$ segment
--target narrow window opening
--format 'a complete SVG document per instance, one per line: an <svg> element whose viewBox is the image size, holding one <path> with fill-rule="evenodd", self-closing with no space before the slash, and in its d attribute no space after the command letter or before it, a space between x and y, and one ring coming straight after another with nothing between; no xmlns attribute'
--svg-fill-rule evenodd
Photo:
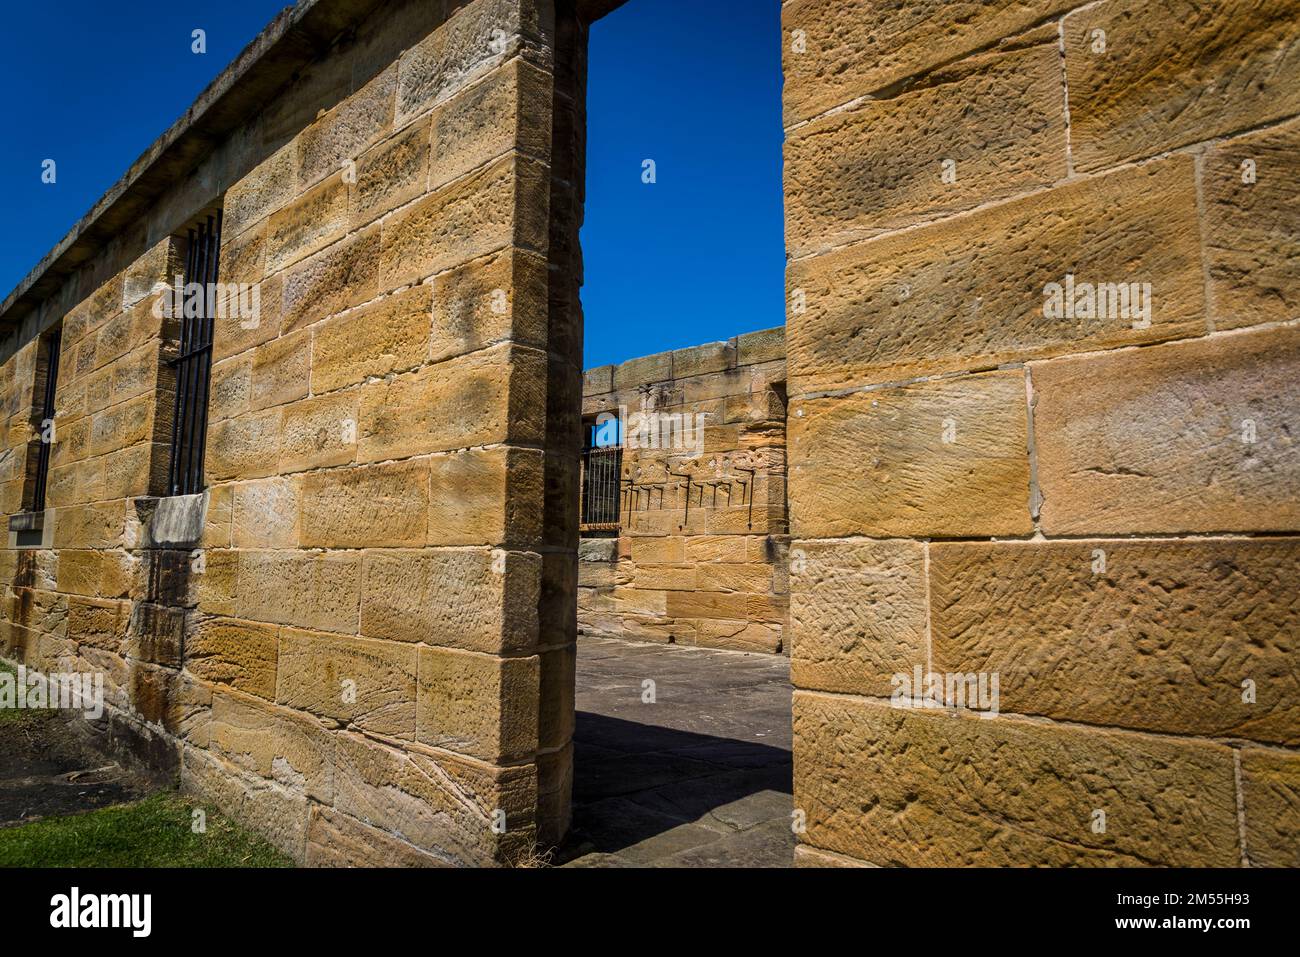
<svg viewBox="0 0 1300 957"><path fill-rule="evenodd" d="M584 445L581 461L581 507L580 530L585 533L618 534L622 509L621 499L626 493L622 479L623 448L620 423L615 415L584 418Z"/></svg>
<svg viewBox="0 0 1300 957"><path fill-rule="evenodd" d="M39 344L36 375L33 426L38 432L34 441L35 465L27 511L42 512L45 508L52 448L55 437L55 407L61 337L61 325L44 335Z"/></svg>
<svg viewBox="0 0 1300 957"><path fill-rule="evenodd" d="M180 324L180 354L170 363L174 366L176 388L167 489L170 495L194 494L204 489L204 464L212 358L214 315L219 294L217 289L222 212L218 209L214 215L208 215L188 231L185 258L183 308Z"/></svg>

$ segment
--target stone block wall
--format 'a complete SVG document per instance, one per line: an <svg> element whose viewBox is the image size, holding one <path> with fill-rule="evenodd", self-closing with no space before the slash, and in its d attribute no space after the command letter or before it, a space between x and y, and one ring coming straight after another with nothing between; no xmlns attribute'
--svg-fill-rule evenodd
<svg viewBox="0 0 1300 957"><path fill-rule="evenodd" d="M788 601L785 477L785 361L783 328L741 335L731 340L641 358L586 371L582 412L589 418L607 414L623 417L625 434L620 481L620 528L615 532L595 532L582 539L579 556L578 621L581 634L770 653L786 651L785 629ZM665 426L676 430L678 420L689 424L682 432L695 442L665 443Z"/></svg>
<svg viewBox="0 0 1300 957"><path fill-rule="evenodd" d="M548 277L555 21L552 3L528 0L362 4L326 1L294 7L301 42L318 42L310 63L247 116L13 333L0 381L8 439L1 459L5 518L23 510L40 330L63 324L56 438L43 546L5 549L3 656L45 670L95 669L109 676L104 742L142 756L308 863L489 864L515 862L562 835L568 815L574 624L555 621L553 593L576 575L576 543L544 531L545 498L574 487L575 460L545 462L545 448L558 429L546 406L553 376L562 395L580 375L567 340L553 341ZM177 330L151 308L180 265L184 225L219 206L225 211L219 280L258 290L260 314L219 320L215 328L205 493L164 498Z"/></svg>
<svg viewBox="0 0 1300 957"><path fill-rule="evenodd" d="M0 655L41 670L103 673L108 710L95 729L105 747L138 756L310 863L492 864L517 861L564 832L571 788L581 411L707 409L717 415L697 461L648 454L634 463L639 483L691 472L638 501L610 563L582 563L596 617L663 633L692 622L692 641L791 650L796 804L807 818L796 858L804 864L1300 864L1300 717L1297 713L1300 290L1300 43L1296 0L1129 0L879 4L861 0L789 0L783 6L789 312L787 330L593 371L583 399L580 300L586 25L618 0L303 0L279 17L0 309L0 504L6 519L30 510L45 332L61 324L60 378L47 510L18 522L0 556ZM205 493L166 497L177 329L153 305L181 263L186 226L222 207L221 279L259 291L258 321L223 321L216 330ZM915 672L997 677L998 696L934 709L896 696ZM713 506L713 483L745 460L765 463L745 505ZM789 482L788 630L780 566ZM789 449L775 413L787 382Z"/></svg>
<svg viewBox="0 0 1300 957"><path fill-rule="evenodd" d="M800 864L1067 865L1300 865L1300 690L1293 665L1300 636L1300 445L1300 166L1300 7L1293 0L1036 2L884 5L861 0L792 0L783 6L787 217L792 669L795 685L795 806L808 815L797 856ZM999 677L999 698L940 708L898 706L915 672ZM1151 308L1114 308L1119 283L1136 283Z"/></svg>

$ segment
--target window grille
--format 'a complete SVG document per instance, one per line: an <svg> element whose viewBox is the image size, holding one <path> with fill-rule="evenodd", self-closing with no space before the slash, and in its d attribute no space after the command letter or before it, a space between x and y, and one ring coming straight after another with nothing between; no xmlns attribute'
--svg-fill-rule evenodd
<svg viewBox="0 0 1300 957"><path fill-rule="evenodd" d="M36 464L30 512L43 512L46 506L46 494L52 447L55 438L54 427L55 403L59 359L61 347L61 326L42 339L43 358L38 360L38 371L43 367L45 381L36 383L42 397L38 420L35 424L38 430L36 453Z"/></svg>
<svg viewBox="0 0 1300 957"><path fill-rule="evenodd" d="M623 450L621 446L585 449L582 454L581 499L580 531L617 531L620 525L621 473Z"/></svg>
<svg viewBox="0 0 1300 957"><path fill-rule="evenodd" d="M184 275L185 291L180 328L180 349L178 357L169 363L175 368L175 405L169 466L168 492L172 495L194 494L204 489L204 463L212 357L212 350L222 215L220 211L189 231Z"/></svg>

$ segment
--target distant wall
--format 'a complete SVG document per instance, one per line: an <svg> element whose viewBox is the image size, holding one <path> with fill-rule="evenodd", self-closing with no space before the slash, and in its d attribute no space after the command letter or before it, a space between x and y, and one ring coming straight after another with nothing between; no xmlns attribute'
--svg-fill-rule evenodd
<svg viewBox="0 0 1300 957"><path fill-rule="evenodd" d="M623 455L620 530L584 536L579 552L578 626L581 634L751 651L782 652L788 649L785 630L788 601L785 484L785 364L783 332L780 328L586 371L582 412L588 416L625 410L631 433L639 421L651 426L678 416L703 424L698 456L694 449L626 448Z"/></svg>

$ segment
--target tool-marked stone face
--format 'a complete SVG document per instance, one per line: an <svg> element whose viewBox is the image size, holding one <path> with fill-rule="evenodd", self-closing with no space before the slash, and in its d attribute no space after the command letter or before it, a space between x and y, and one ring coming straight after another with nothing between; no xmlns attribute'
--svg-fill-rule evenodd
<svg viewBox="0 0 1300 957"><path fill-rule="evenodd" d="M1205 230L1212 289L1211 315L1215 329L1229 329L1269 322L1290 321L1300 316L1300 123L1295 123L1224 141L1206 151L1201 173L1205 202Z"/></svg>
<svg viewBox="0 0 1300 957"><path fill-rule="evenodd" d="M1294 42L1295 6L1291 0L1263 0L1243 8L1233 4L1206 6L1187 0L1108 0L1070 14L1064 21L1065 63L1069 93L1072 149L1076 168L1089 171L1147 157L1295 114L1300 107L1300 51ZM1160 29L1161 24L1177 24L1179 29Z"/></svg>
<svg viewBox="0 0 1300 957"><path fill-rule="evenodd" d="M491 762L518 757L536 749L538 733L539 663L537 657L504 659L460 650L421 647L418 651L418 685L416 695L416 738L422 743Z"/></svg>
<svg viewBox="0 0 1300 957"><path fill-rule="evenodd" d="M1292 667L1300 634L1300 601L1284 585L1300 567L1300 545L1285 537L1248 540L1142 541L1096 539L1070 542L932 544L929 551L934 671L999 674L1001 710L1100 725L1190 735L1242 738L1292 745L1300 741L1300 687Z"/></svg>
<svg viewBox="0 0 1300 957"><path fill-rule="evenodd" d="M962 16L953 18L949 5L931 0L886 8L867 0L793 0L782 7L785 122L786 128L866 95L888 95L897 84L992 45L1073 6L1068 0L1020 0L1010 3L980 0L962 5Z"/></svg>
<svg viewBox="0 0 1300 957"><path fill-rule="evenodd" d="M1004 362L1203 334L1205 330L1204 281L1198 237L1194 164L1190 157L1175 158L1098 177L794 263L787 274L791 395L893 382L923 375L991 367Z"/></svg>
<svg viewBox="0 0 1300 957"><path fill-rule="evenodd" d="M1300 447L1296 440L1300 400L1300 328L1280 327L1131 351L1060 360L1031 366L1035 400L1034 420L1043 527L1049 534L1072 534L1293 531L1300 526L1300 503L1294 493L1300 480Z"/></svg>
<svg viewBox="0 0 1300 957"><path fill-rule="evenodd" d="M1246 855L1253 866L1296 867L1300 861L1300 849L1294 837L1300 829L1300 758L1293 753L1246 748L1241 750L1242 795L1246 813Z"/></svg>
<svg viewBox="0 0 1300 957"><path fill-rule="evenodd" d="M800 537L1017 535L1031 532L1024 376L1020 369L796 402L790 419L791 473L790 509L793 534Z"/></svg>
<svg viewBox="0 0 1300 957"><path fill-rule="evenodd" d="M1054 30L1031 47L975 56L946 68L913 90L893 98L864 101L853 109L824 116L788 133L785 147L786 234L788 254L800 257L927 219L939 218L982 203L1051 185L1066 175L1066 150L1059 51Z"/></svg>
<svg viewBox="0 0 1300 957"><path fill-rule="evenodd" d="M1180 863L1190 866L1236 866L1240 859L1232 750L1219 744L1071 726L1051 726L1005 717L987 721L973 715L954 717L939 711L892 708L890 704L797 691L794 698L795 768L794 806L808 812L806 843L880 865L989 866L1025 865L1102 866ZM1105 831L1094 831L1095 809L1105 809Z"/></svg>
<svg viewBox="0 0 1300 957"><path fill-rule="evenodd" d="M799 688L888 696L894 690L890 679L897 673L911 674L914 665L927 663L925 553L923 544L907 541L797 541L791 545L797 564L790 601L791 677Z"/></svg>
<svg viewBox="0 0 1300 957"><path fill-rule="evenodd" d="M282 705L346 723L358 730L407 739L414 734L416 707L415 684L415 648L408 645L285 628L281 635L277 675L277 701Z"/></svg>
<svg viewBox="0 0 1300 957"><path fill-rule="evenodd" d="M526 650L536 642L537 601L541 570L539 556L522 553L502 553L480 549L435 549L418 551L371 550L365 554L360 629L365 636L491 653Z"/></svg>

